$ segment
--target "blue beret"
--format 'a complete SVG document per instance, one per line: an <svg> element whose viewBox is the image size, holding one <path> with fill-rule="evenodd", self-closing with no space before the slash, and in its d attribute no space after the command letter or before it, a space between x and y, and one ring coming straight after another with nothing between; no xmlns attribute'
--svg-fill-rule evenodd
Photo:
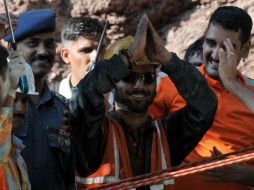
<svg viewBox="0 0 254 190"><path fill-rule="evenodd" d="M50 32L55 31L55 12L49 9L39 9L37 10L33 10L22 13L19 17L17 21L17 27L15 32L14 33L15 40L18 41L38 33L45 32ZM9 35L4 38L5 41L9 42L13 41L11 35Z"/></svg>

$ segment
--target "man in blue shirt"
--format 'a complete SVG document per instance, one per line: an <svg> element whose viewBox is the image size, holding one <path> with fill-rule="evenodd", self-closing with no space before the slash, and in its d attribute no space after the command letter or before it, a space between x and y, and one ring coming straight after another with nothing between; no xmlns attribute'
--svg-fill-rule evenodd
<svg viewBox="0 0 254 190"><path fill-rule="evenodd" d="M55 190L74 189L74 176L73 153L70 138L63 128L63 112L68 109L68 105L66 99L57 93L50 91L46 83L47 76L53 65L55 57L55 13L48 9L43 9L41 10L34 10L25 12L17 19L18 27L15 32L14 35L17 42L17 49L22 52L27 63L31 66L35 79L35 87L37 92L39 92L39 96L30 97L32 100L29 104L27 116L25 121L24 127L16 132L17 136L22 139L26 147L22 152L22 155L27 164L29 177L31 183L32 189L41 190ZM11 43L11 37L7 36L5 40Z"/></svg>

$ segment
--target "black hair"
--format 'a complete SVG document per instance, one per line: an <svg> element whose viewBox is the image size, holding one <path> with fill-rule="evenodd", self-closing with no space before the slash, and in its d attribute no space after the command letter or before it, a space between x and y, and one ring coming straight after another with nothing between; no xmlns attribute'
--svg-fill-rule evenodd
<svg viewBox="0 0 254 190"><path fill-rule="evenodd" d="M62 42L67 41L73 41L77 40L80 36L84 37L93 38L102 33L103 28L101 24L95 19L88 17L73 17L75 18L70 18L65 24L62 29L61 34L61 38Z"/></svg>
<svg viewBox="0 0 254 190"><path fill-rule="evenodd" d="M249 14L242 9L238 7L232 6L223 6L215 10L211 17L209 21L209 25L207 26L210 26L210 24L218 24L222 26L225 29L234 30L232 31L240 32L241 34L240 38L242 46L246 42L250 39L251 35L252 25L252 20Z"/></svg>
<svg viewBox="0 0 254 190"><path fill-rule="evenodd" d="M198 53L202 55L203 51L203 48L204 36L203 36L199 38L195 41L187 48L184 56L184 59L187 63L189 59L189 58L193 56L196 53Z"/></svg>
<svg viewBox="0 0 254 190"><path fill-rule="evenodd" d="M9 54L8 53L7 49L1 45L0 46L0 75L4 80L6 76L6 72L8 67L8 63L7 59Z"/></svg>

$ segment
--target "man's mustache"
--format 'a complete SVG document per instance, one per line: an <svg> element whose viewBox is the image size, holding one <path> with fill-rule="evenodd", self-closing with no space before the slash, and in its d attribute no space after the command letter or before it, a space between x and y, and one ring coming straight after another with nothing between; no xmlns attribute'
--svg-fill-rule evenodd
<svg viewBox="0 0 254 190"><path fill-rule="evenodd" d="M52 59L48 56L37 56L33 58L32 61L49 61Z"/></svg>
<svg viewBox="0 0 254 190"><path fill-rule="evenodd" d="M146 91L143 89L135 89L133 90L132 90L125 92L129 95L138 94L142 94L146 96L150 94L150 92Z"/></svg>

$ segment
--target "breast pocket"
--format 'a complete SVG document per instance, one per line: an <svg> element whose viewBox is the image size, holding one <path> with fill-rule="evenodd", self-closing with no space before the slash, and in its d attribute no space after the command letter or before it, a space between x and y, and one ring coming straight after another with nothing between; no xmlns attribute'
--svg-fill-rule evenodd
<svg viewBox="0 0 254 190"><path fill-rule="evenodd" d="M48 167L53 168L57 167L58 166L62 168L65 168L66 156L67 155L71 152L70 143L70 137L67 137L62 134L58 131L61 131L58 129L54 129L59 132L56 132L48 131L48 146L49 144L48 153Z"/></svg>

